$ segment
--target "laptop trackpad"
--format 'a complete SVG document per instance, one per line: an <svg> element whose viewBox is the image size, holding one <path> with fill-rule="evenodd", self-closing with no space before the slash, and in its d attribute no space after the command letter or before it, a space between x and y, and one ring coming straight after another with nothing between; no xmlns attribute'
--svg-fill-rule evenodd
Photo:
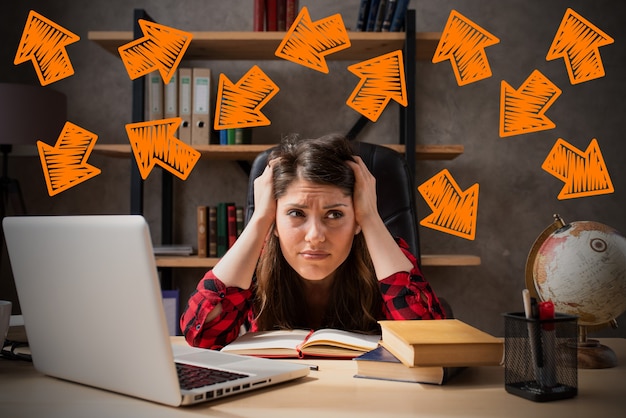
<svg viewBox="0 0 626 418"><path fill-rule="evenodd" d="M250 360L248 357L228 354L208 349L201 349L201 350L186 354L180 353L175 356L175 360L185 362L201 364L206 366L219 367Z"/></svg>

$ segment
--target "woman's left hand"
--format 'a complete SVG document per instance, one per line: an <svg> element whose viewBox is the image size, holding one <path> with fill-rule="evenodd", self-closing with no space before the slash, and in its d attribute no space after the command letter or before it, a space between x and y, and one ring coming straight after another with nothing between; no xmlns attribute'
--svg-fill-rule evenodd
<svg viewBox="0 0 626 418"><path fill-rule="evenodd" d="M366 166L360 156L354 156L355 161L347 161L348 165L352 168L355 176L355 182L353 196L354 209L356 222L363 227L373 217L379 217L377 208L376 185L376 180Z"/></svg>

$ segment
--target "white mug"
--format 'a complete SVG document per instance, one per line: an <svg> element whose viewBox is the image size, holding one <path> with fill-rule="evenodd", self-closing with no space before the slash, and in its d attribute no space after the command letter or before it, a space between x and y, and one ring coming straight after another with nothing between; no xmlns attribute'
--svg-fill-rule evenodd
<svg viewBox="0 0 626 418"><path fill-rule="evenodd" d="M7 335L9 327L11 314L12 310L12 302L4 300L0 300L0 340L3 346Z"/></svg>

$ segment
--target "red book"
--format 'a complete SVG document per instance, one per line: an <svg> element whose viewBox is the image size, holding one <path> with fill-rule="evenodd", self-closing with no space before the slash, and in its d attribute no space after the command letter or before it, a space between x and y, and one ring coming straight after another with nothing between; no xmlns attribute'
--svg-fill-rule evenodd
<svg viewBox="0 0 626 418"><path fill-rule="evenodd" d="M286 14L285 18L286 20L286 30L289 30L296 18L299 12L299 0L286 0Z"/></svg>
<svg viewBox="0 0 626 418"><path fill-rule="evenodd" d="M265 0L254 0L253 9L253 31L264 31L265 27Z"/></svg>
<svg viewBox="0 0 626 418"><path fill-rule="evenodd" d="M236 210L236 206L233 204L229 204L227 207L227 219L228 221L227 226L228 248L232 247L235 242L237 238L237 229Z"/></svg>
<svg viewBox="0 0 626 418"><path fill-rule="evenodd" d="M278 31L278 0L266 0L266 31Z"/></svg>

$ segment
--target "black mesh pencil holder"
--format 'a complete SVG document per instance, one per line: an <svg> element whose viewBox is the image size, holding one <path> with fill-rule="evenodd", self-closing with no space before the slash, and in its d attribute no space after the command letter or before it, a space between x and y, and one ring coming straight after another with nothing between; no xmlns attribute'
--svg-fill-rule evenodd
<svg viewBox="0 0 626 418"><path fill-rule="evenodd" d="M578 334L577 317L563 314L556 313L554 319L547 320L527 319L523 313L510 313L504 314L505 322L505 348L504 352L505 374L505 388L507 392L537 402L542 402L570 398L577 395L578 379L577 356L577 344Z"/></svg>

